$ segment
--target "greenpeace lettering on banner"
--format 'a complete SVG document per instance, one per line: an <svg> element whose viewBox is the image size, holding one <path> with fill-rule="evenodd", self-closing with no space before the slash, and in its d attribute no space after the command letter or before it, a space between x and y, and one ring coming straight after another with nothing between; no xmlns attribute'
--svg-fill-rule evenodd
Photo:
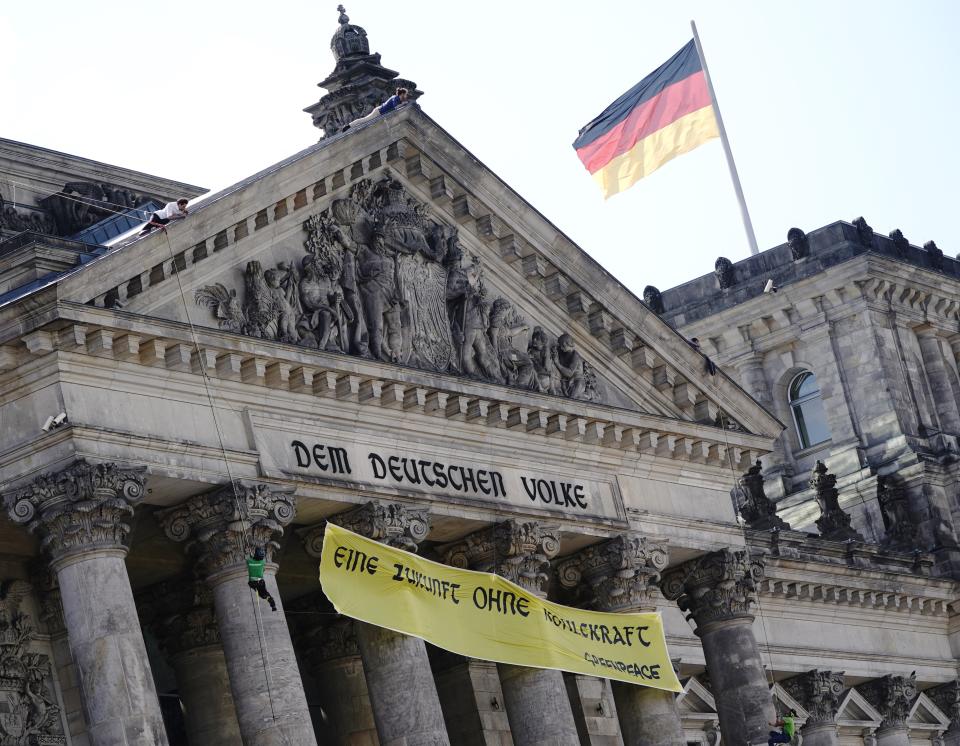
<svg viewBox="0 0 960 746"><path fill-rule="evenodd" d="M658 613L612 614L572 608L549 602L496 575L453 568L365 538L333 524L327 524L319 573L324 592L340 613L379 626L425 639L433 644L464 656L517 665L556 669L593 675L671 691L681 691L666 645L661 617Z"/></svg>

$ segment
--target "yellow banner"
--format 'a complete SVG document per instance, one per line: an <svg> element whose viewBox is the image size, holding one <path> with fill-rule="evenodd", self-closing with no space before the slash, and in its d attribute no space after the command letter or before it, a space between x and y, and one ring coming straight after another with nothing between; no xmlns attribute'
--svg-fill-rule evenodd
<svg viewBox="0 0 960 746"><path fill-rule="evenodd" d="M325 532L319 575L325 594L341 614L423 639L439 647L469 657L524 666L565 670L678 692L682 690L669 659L660 613L613 614L571 608L547 601L496 575L452 568L379 543L329 523Z"/></svg>

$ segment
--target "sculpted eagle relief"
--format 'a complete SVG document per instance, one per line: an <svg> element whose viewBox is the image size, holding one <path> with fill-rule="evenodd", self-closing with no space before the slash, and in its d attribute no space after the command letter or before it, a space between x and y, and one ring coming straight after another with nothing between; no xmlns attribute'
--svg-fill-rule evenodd
<svg viewBox="0 0 960 746"><path fill-rule="evenodd" d="M478 257L464 258L456 227L433 220L396 178L388 175L378 181L363 180L352 186L350 197L334 200L327 209L304 220L305 254L298 261L281 262L266 271L257 260L246 264L243 296L219 283L197 289L195 301L213 312L221 328L255 337L409 366L430 371L455 374L569 398L598 402L605 398L595 369L580 356L569 333L557 337L538 325L531 328L507 297L488 298Z"/></svg>

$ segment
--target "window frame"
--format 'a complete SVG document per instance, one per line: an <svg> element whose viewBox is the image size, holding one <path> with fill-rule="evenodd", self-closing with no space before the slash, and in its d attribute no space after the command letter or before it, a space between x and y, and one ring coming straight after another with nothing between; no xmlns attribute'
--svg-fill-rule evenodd
<svg viewBox="0 0 960 746"><path fill-rule="evenodd" d="M823 403L822 390L814 372L808 369L803 369L790 378L787 388L787 401L799 445L801 450L813 449L832 440L832 434L826 421L826 410ZM809 442L800 426L800 422L797 417L797 409L814 400L819 400L823 415L824 423L826 427L826 437L816 442ZM806 378L812 378L817 387L815 391L793 398L794 387L798 390Z"/></svg>

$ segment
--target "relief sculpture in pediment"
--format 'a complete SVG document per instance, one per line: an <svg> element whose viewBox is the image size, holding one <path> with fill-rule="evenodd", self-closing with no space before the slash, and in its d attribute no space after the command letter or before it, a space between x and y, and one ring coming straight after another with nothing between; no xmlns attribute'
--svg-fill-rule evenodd
<svg viewBox="0 0 960 746"><path fill-rule="evenodd" d="M352 187L349 197L334 200L327 209L305 220L305 255L265 270L257 260L246 264L244 298L220 283L203 287L196 292L196 302L212 310L221 328L251 336L394 363L441 373L451 373L539 392L588 401L602 401L601 385L595 371L576 349L571 335L555 336L540 326L531 327L509 298L489 298L479 258L464 256L456 227L433 219L394 176L388 175L377 181L361 180Z"/></svg>

